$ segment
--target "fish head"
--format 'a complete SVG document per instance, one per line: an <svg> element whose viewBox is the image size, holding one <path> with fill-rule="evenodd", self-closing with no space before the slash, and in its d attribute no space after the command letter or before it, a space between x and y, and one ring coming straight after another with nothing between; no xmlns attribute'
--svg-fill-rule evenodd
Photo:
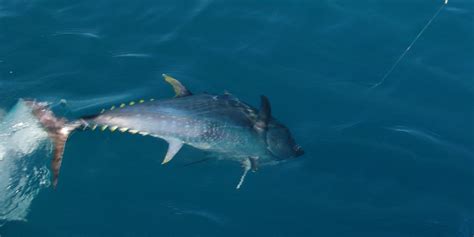
<svg viewBox="0 0 474 237"><path fill-rule="evenodd" d="M296 143L290 131L287 127L280 123L276 121L271 121L265 133L265 137L266 141L267 149L275 159L280 160L298 157L303 155L304 151L301 146Z"/></svg>

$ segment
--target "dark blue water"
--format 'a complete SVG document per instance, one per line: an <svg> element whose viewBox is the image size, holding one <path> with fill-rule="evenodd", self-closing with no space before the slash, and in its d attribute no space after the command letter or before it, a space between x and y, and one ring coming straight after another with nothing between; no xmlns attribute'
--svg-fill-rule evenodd
<svg viewBox="0 0 474 237"><path fill-rule="evenodd" d="M443 1L423 0L356 1L342 0L308 1L162 1L86 0L77 2L60 0L0 0L0 108L18 114L18 109L11 110L20 98L30 98L57 103L62 99L67 100L67 107L55 106L57 114L72 118L97 111L110 105L143 98L169 98L174 92L161 78L162 72L174 76L195 92L228 92L257 107L260 95L265 94L270 98L274 115L287 125L306 152L304 156L287 163L262 169L249 175L242 189L237 191L235 187L242 169L237 163L212 160L189 166L184 165L209 156L205 153L186 146L169 165L160 166L168 144L154 138L107 132L75 133L68 142L58 188L54 190L46 184L22 192L37 192L22 212L28 221L7 221L0 229L0 236L346 236L454 236L471 237L474 233L474 4L471 0L451 0L389 77L380 85L372 89L439 7ZM48 149L7 157L1 162L16 159L49 167ZM7 131L9 122L25 116L6 118L1 132ZM22 144L21 139L8 144Z"/></svg>

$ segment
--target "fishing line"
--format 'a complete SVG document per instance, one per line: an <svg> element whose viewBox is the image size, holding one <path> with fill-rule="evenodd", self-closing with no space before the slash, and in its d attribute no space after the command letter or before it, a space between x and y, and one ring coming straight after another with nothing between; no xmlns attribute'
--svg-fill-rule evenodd
<svg viewBox="0 0 474 237"><path fill-rule="evenodd" d="M443 4L440 7L434 14L421 30L402 53L391 67L384 75L381 80L369 89L373 89L381 85L386 79L393 71L398 65L412 47L424 32L438 15L444 7L448 4L448 0L445 0Z"/></svg>

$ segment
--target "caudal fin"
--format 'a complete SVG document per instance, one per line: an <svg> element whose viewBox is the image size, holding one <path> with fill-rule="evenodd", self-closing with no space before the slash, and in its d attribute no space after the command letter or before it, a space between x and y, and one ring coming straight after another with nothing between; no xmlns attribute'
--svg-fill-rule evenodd
<svg viewBox="0 0 474 237"><path fill-rule="evenodd" d="M47 132L53 143L53 157L51 163L51 168L53 172L53 177L52 184L54 188L56 188L60 171L64 151L66 142L68 138L72 131L81 126L81 122L78 121L74 122L69 122L63 118L57 118L54 114L50 109L47 103L32 101L26 101L26 104L32 109L32 113L36 116L43 127Z"/></svg>

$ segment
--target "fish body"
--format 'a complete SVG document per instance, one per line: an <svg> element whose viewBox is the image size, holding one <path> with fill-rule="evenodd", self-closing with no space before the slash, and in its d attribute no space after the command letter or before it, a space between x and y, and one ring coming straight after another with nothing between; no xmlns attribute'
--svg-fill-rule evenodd
<svg viewBox="0 0 474 237"><path fill-rule="evenodd" d="M263 160L269 158L265 143L254 129L253 125L257 119L258 111L231 95L226 94L222 95L200 94L170 99L157 100L140 103L134 103L108 110L92 118L85 119L88 126L93 127L111 129L115 131L125 131L147 135L163 139L167 141L178 141L202 150L224 154L231 159L246 159L250 157L259 157Z"/></svg>
<svg viewBox="0 0 474 237"><path fill-rule="evenodd" d="M168 150L162 163L165 164L172 160L184 144L203 150L218 154L222 157L240 162L244 168L244 173L236 188L240 188L245 176L249 170L256 171L259 164L301 156L304 152L295 142L288 128L271 116L270 102L265 96L261 96L261 105L259 110L241 101L230 94L216 95L203 93L194 95L178 81L171 77L164 75L165 80L172 85L177 97L169 99L132 101L115 106L91 116L85 116L73 121L68 121L63 118L57 118L45 103L33 101L27 102L38 119L53 141L54 151L52 162L53 178L53 186L56 187L66 141L72 132L80 128L93 130L98 129L153 136L167 141L169 145Z"/></svg>

